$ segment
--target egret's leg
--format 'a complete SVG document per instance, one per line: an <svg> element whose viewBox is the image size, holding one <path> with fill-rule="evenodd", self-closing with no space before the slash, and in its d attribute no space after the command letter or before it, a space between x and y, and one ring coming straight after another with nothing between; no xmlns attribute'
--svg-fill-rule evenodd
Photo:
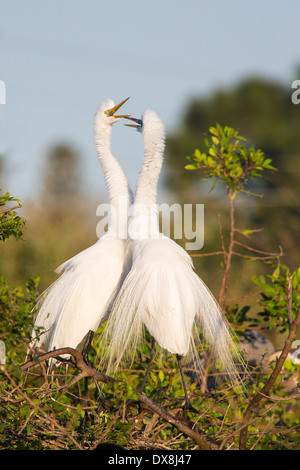
<svg viewBox="0 0 300 470"><path fill-rule="evenodd" d="M91 366L91 364L88 357L89 352L94 335L94 331L90 330L89 331L86 338L86 340L84 346L83 345L82 355L85 362L88 366ZM99 409L101 405L102 406L106 409L106 401L102 393L101 388L97 380L93 379L99 394L99 403L100 401ZM85 396L87 396L88 392L88 377L85 377ZM87 410L85 413L83 423L86 423L89 418L89 414Z"/></svg>
<svg viewBox="0 0 300 470"><path fill-rule="evenodd" d="M142 382L139 388L138 389L139 393L143 393L143 390L145 386L147 379L153 360L155 356L155 340L152 336L151 346L150 357L146 372ZM135 400L128 400L126 407L126 416L127 418L127 413L130 408L132 405L136 405L138 403L139 408L140 410L141 406L138 401L137 403Z"/></svg>
<svg viewBox="0 0 300 470"><path fill-rule="evenodd" d="M185 403L184 410L185 412L188 410L195 412L199 412L191 405L189 398L188 397L184 376L182 369L181 362L182 356L181 356L177 354L177 361L179 366L181 377L182 382L184 390L185 398Z"/></svg>
<svg viewBox="0 0 300 470"><path fill-rule="evenodd" d="M90 330L87 335L85 343L83 347L82 354L85 363L89 366L91 365L88 356L94 334L95 333L91 330ZM89 396L88 395L88 377L85 377L84 381L85 383L85 397ZM85 412L83 420L83 424L86 424L89 419L89 413L86 409ZM87 406L87 401L86 404Z"/></svg>
<svg viewBox="0 0 300 470"><path fill-rule="evenodd" d="M150 357L147 369L143 380L139 388L140 393L142 393L147 380L148 375L150 371L151 366L155 356L155 340L152 336L151 346Z"/></svg>

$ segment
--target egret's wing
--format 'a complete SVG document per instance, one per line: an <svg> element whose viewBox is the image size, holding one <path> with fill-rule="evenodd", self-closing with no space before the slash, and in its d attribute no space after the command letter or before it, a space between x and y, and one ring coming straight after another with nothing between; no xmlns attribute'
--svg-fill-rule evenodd
<svg viewBox="0 0 300 470"><path fill-rule="evenodd" d="M109 306L118 290L124 268L125 258L125 244L122 240L106 239L98 242L94 245L80 253L62 265L59 269L62 274L47 290L45 296L41 297L39 309L34 328L42 327L46 330L45 334L41 335L40 340L35 342L35 346L47 345L48 349L64 347L76 347L82 340L89 330L96 330L100 323L104 322Z"/></svg>

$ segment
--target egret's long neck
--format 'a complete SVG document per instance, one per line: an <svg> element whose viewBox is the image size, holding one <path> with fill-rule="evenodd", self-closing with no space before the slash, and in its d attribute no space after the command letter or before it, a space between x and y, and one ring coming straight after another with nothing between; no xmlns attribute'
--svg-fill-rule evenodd
<svg viewBox="0 0 300 470"><path fill-rule="evenodd" d="M159 222L157 206L157 189L158 181L162 166L164 146L164 139L156 137L150 133L143 132L144 146L144 153L143 166L138 178L137 187L134 202L135 209L132 223L139 226L141 237L144 236L146 231L149 233L159 233Z"/></svg>
<svg viewBox="0 0 300 470"><path fill-rule="evenodd" d="M97 155L103 171L108 191L110 206L112 211L110 214L108 232L113 233L116 231L117 236L127 228L127 213L130 203L130 193L127 180L123 171L120 165L113 155L111 149L111 126L105 126L102 122L98 122L96 117L94 128L94 138Z"/></svg>

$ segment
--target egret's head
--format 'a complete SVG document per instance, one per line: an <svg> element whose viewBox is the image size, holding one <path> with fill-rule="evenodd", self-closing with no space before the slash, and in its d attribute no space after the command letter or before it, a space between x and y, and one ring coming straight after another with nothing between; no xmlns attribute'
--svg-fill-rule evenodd
<svg viewBox="0 0 300 470"><path fill-rule="evenodd" d="M111 99L109 99L103 103L99 110L100 111L96 114L99 114L104 117L104 121L108 124L112 124L118 121L123 118L128 118L131 116L127 115L115 115L115 114L119 109L129 98L127 98L115 106L114 103Z"/></svg>
<svg viewBox="0 0 300 470"><path fill-rule="evenodd" d="M136 124L125 124L126 126L131 127L142 133L145 138L148 134L152 136L157 135L158 138L164 139L165 131L164 125L161 119L154 111L149 109L145 110L140 119L131 117L132 116L126 117Z"/></svg>
<svg viewBox="0 0 300 470"><path fill-rule="evenodd" d="M134 128L135 129L139 132L142 132L143 128L143 120L141 119L135 118L128 116L127 118L136 123L137 124L124 124L125 126Z"/></svg>

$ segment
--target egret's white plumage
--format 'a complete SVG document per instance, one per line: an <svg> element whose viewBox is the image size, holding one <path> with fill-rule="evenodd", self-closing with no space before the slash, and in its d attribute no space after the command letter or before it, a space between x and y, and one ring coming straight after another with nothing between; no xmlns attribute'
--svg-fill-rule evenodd
<svg viewBox="0 0 300 470"><path fill-rule="evenodd" d="M162 121L155 112L148 110L143 113L141 120L135 120L141 124L136 126L142 133L144 145L144 161L138 180L134 203L134 210L128 228L132 253L132 266L116 298L103 336L104 352L108 364L107 373L114 373L124 357L133 360L137 345L142 339L142 333L145 327L161 347L178 356L197 355L195 346L194 327L198 326L205 339L224 368L231 372L236 372L233 356L236 349L220 307L209 290L195 272L191 258L185 250L169 238L160 233L158 215L155 211L157 184L162 165L165 140L165 130Z"/></svg>
<svg viewBox="0 0 300 470"><path fill-rule="evenodd" d="M97 111L94 122L94 136L97 155L104 173L109 195L109 199L112 209L108 230L94 245L79 253L64 263L56 271L61 275L42 295L39 300L39 309L34 326L32 346L37 347L42 347L49 350L65 347L71 347L76 348L90 330L95 331L100 324L105 321L111 304L121 284L130 256L123 232L127 230L127 216L126 212L131 202L131 195L125 175L121 167L112 154L110 143L112 124L122 118L113 114L119 108L111 100L107 100ZM46 331L38 337L34 334L37 328L41 328ZM119 217L119 206L124 213Z"/></svg>

